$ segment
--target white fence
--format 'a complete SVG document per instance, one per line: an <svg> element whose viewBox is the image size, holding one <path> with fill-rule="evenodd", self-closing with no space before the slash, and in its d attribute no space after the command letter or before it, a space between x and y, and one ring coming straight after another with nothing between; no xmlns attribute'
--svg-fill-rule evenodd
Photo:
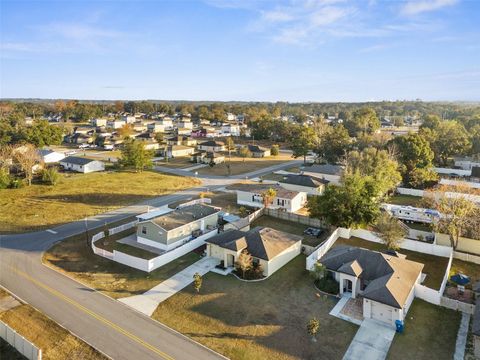
<svg viewBox="0 0 480 360"><path fill-rule="evenodd" d="M445 192L444 195L447 198L454 198L463 197L471 201L476 203L480 203L480 196L478 195L469 194L454 192ZM423 197L425 192L424 190L415 189L398 187L396 190L399 194L415 196L419 197Z"/></svg>
<svg viewBox="0 0 480 360"><path fill-rule="evenodd" d="M396 190L399 194L405 195L409 195L413 196L422 197L424 193L424 191L423 190L407 188L397 187Z"/></svg>
<svg viewBox="0 0 480 360"><path fill-rule="evenodd" d="M453 299L452 299L442 296L440 300L440 305L447 308L466 313L473 315L475 309L475 305L463 302Z"/></svg>
<svg viewBox="0 0 480 360"><path fill-rule="evenodd" d="M212 200L209 198L198 198L200 199L195 199L181 204L177 206L177 209L180 209L187 206L198 204L211 204Z"/></svg>
<svg viewBox="0 0 480 360"><path fill-rule="evenodd" d="M0 321L0 337L2 338L16 349L20 353L28 359L31 360L42 360L42 351L32 343L19 334L4 322Z"/></svg>
<svg viewBox="0 0 480 360"><path fill-rule="evenodd" d="M440 179L439 183L443 185L458 186L464 186L477 189L480 189L480 183L476 182L464 181L455 180L451 179Z"/></svg>
<svg viewBox="0 0 480 360"><path fill-rule="evenodd" d="M462 252L454 251L453 256L454 258L465 261L470 262L477 264L480 264L480 256Z"/></svg>
<svg viewBox="0 0 480 360"><path fill-rule="evenodd" d="M92 244L98 240L104 237L105 237L105 233L103 232L99 232L101 233L98 233L92 236Z"/></svg>
<svg viewBox="0 0 480 360"><path fill-rule="evenodd" d="M108 234L111 235L118 233L136 226L138 222L138 220L134 220L134 221L128 223L112 228L108 230Z"/></svg>
<svg viewBox="0 0 480 360"><path fill-rule="evenodd" d="M433 169L439 174L450 175L463 176L461 177L471 176L471 170L458 169L446 168L439 168L437 167Z"/></svg>
<svg viewBox="0 0 480 360"><path fill-rule="evenodd" d="M264 214L265 210L263 207L248 215L248 220L250 224L252 222Z"/></svg>
<svg viewBox="0 0 480 360"><path fill-rule="evenodd" d="M311 270L314 265L320 258L324 256L333 245L339 237L343 237L348 238L350 237L348 229L342 228L337 228L330 236L327 240L326 240L319 246L307 257L306 262L306 269Z"/></svg>

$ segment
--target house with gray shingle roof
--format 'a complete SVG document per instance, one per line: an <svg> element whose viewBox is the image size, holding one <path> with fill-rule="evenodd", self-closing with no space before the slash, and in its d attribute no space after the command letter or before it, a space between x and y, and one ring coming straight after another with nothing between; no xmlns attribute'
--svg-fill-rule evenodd
<svg viewBox="0 0 480 360"><path fill-rule="evenodd" d="M423 264L408 260L402 255L395 256L361 248L346 246L338 246L331 249L319 260L339 284L340 294L351 293L352 298L363 297L363 316L394 325L396 320L403 321L415 296L415 285L420 284Z"/></svg>
<svg viewBox="0 0 480 360"><path fill-rule="evenodd" d="M320 195L324 192L325 187L329 182L328 180L309 175L303 174L290 174L283 177L284 178L278 182L284 188L288 190L298 191L305 192L310 195Z"/></svg>
<svg viewBox="0 0 480 360"><path fill-rule="evenodd" d="M302 252L301 251L302 237L266 227L265 228L257 227L249 231L228 230L213 237L206 240L207 246L207 255L218 259L220 264L225 268L234 267L237 260L241 253L245 251L252 256L254 264L260 264L264 276L268 277Z"/></svg>
<svg viewBox="0 0 480 360"><path fill-rule="evenodd" d="M105 171L105 164L101 161L87 158L85 157L69 156L59 161L60 165L66 170L79 172L83 173L87 173L101 171Z"/></svg>

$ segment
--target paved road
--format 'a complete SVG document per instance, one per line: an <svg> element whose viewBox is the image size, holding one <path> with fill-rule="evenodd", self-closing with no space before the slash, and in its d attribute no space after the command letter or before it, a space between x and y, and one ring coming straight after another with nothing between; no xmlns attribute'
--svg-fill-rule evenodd
<svg viewBox="0 0 480 360"><path fill-rule="evenodd" d="M205 190L205 185L212 191L246 176L250 178L291 166L299 161L293 161L237 177L226 178L206 176L202 178L204 186L161 197L135 205L89 218L87 222L77 221L43 231L12 235L0 235L0 284L93 346L114 359L221 359L219 355L123 304L86 287L75 281L41 264L42 253L55 243L67 237L84 232L86 225L90 230L146 211L147 206L162 206L177 201L190 198ZM183 173L176 175L187 175Z"/></svg>

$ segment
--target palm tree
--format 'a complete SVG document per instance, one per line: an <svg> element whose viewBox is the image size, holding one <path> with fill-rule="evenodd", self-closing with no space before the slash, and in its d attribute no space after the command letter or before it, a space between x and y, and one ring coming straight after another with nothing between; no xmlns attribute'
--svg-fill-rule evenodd
<svg viewBox="0 0 480 360"><path fill-rule="evenodd" d="M316 339L317 332L318 334L319 326L320 324L318 319L314 317L315 318L310 319L307 325L307 328L308 334L312 336L312 341L314 342L318 341Z"/></svg>
<svg viewBox="0 0 480 360"><path fill-rule="evenodd" d="M263 192L262 194L263 204L265 208L269 208L267 207L272 203L275 198L277 194L276 190L272 188L269 188L269 189Z"/></svg>

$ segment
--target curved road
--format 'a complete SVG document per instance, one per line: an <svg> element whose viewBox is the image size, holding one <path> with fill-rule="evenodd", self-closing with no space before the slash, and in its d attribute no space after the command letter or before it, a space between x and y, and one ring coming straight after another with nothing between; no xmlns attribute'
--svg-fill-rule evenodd
<svg viewBox="0 0 480 360"><path fill-rule="evenodd" d="M41 261L43 252L55 243L73 235L83 233L86 225L84 221L76 221L45 231L11 235L0 235L0 284L25 301L36 308L97 349L114 359L198 359L222 359L222 356L121 303L85 286L70 278L43 265ZM200 187L165 196L93 217L88 219L87 226L89 230L144 212L147 206L162 206L177 201L193 197L206 188ZM239 176L225 177L206 176L202 178L203 184L213 190L246 177L250 178L299 164L300 160L282 164ZM160 170L184 176L192 174L182 170L162 169Z"/></svg>

